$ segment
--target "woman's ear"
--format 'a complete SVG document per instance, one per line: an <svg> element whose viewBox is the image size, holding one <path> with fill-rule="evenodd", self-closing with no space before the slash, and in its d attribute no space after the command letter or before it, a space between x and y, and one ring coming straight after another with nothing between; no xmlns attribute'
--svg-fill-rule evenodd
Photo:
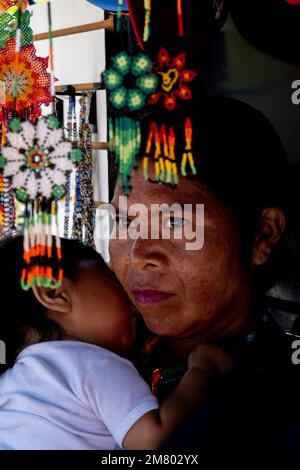
<svg viewBox="0 0 300 470"><path fill-rule="evenodd" d="M72 309L72 298L71 294L72 284L68 279L64 279L63 285L56 289L52 289L44 287L40 287L35 284L33 288L33 292L36 298L49 312L56 313L69 313Z"/></svg>
<svg viewBox="0 0 300 470"><path fill-rule="evenodd" d="M253 248L252 260L254 265L261 265L265 263L268 259L273 249L279 241L285 228L286 223L285 216L281 209L275 207L271 207L264 210L261 216L259 231L256 236L254 243Z"/></svg>

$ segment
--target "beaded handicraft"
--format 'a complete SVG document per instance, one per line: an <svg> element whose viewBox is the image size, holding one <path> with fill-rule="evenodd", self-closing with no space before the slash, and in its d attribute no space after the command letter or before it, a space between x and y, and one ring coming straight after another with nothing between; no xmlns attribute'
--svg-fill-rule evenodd
<svg viewBox="0 0 300 470"><path fill-rule="evenodd" d="M114 114L109 119L109 136L110 150L115 152L116 162L119 167L119 175L124 193L128 194L131 188L130 178L133 168L137 166L139 156L143 156L143 171L145 179L151 182L170 185L175 188L179 181L179 173L185 177L197 174L193 153L193 131L192 120L186 104L192 100L192 83L197 76L196 72L187 66L187 52L181 52L172 57L166 48L161 47L154 62L145 54L141 53L134 57L130 57L126 52L121 52L113 58L111 68L106 71L103 76L104 83L109 93L109 102ZM146 43L151 36L151 20L152 0L144 0L145 18L143 39ZM178 37L184 36L184 29L183 4L182 0L174 0L174 8L176 2L178 21ZM154 113L143 140L141 133L141 120L150 113ZM141 146L142 139L145 143L145 148Z"/></svg>
<svg viewBox="0 0 300 470"><path fill-rule="evenodd" d="M67 126L66 133L68 140L74 143L78 143L78 133L76 111L76 96L71 95L69 98L67 118ZM64 237L69 238L71 206L72 199L71 192L71 173L67 174L66 189L64 210Z"/></svg>
<svg viewBox="0 0 300 470"><path fill-rule="evenodd" d="M48 58L41 58L36 56L36 51L33 44L21 48L17 60L17 82L16 89L14 92L16 72L16 50L18 50L15 38L10 38L0 52L0 61L1 65L0 72L0 81L4 82L5 88L6 100L5 105L2 105L0 111L0 119L5 125L12 115L12 111L19 117L23 119L28 119L33 121L41 115L41 104L48 105L53 101L50 92L51 79L50 75L47 71L48 63ZM16 95L18 97L15 107L13 102Z"/></svg>
<svg viewBox="0 0 300 470"><path fill-rule="evenodd" d="M122 186L125 194L129 192L131 187L130 182L130 177L132 170L137 163L137 158L140 152L141 144L141 126L140 122L146 107L147 99L151 93L155 92L159 81L158 77L152 70L152 63L148 56L142 53L132 57L125 52L121 52L113 57L111 66L103 75L103 80L107 90L109 91L109 102L113 114L109 119L109 136L110 150L115 152L116 158L116 163L119 167L119 173Z"/></svg>
<svg viewBox="0 0 300 470"><path fill-rule="evenodd" d="M60 266L61 252L59 238L56 236L56 252L53 254L52 224L57 212L57 203L65 194L66 175L73 170L74 164L82 159L80 149L74 149L71 142L64 139L63 132L58 120L54 115L47 118L38 118L36 125L28 121L23 122L16 117L10 122L6 145L1 149L0 166L4 177L9 179L17 200L25 205L24 236L24 269L22 275L22 287L29 290L35 282L39 285L54 288L61 284L63 272L59 266L55 273L51 262L54 258Z"/></svg>
<svg viewBox="0 0 300 470"><path fill-rule="evenodd" d="M51 6L48 1L49 40L50 44L50 73L47 72L48 58L38 58L33 44L26 45L22 42L23 34L21 18L26 12L21 0L13 4L18 6L17 19L17 27L15 37L9 38L4 47L0 52L0 83L4 83L5 93L5 103L1 105L2 135L2 147L0 151L0 168L1 172L0 189L0 221L4 223L8 217L1 208L7 204L1 200L7 182L17 201L24 206L23 224L24 240L24 265L21 281L23 289L28 290L35 285L55 288L62 284L63 276L61 262L62 258L60 240L58 236L53 237L53 225L58 232L57 203L65 194L67 176L74 168L74 164L81 160L81 151L73 146L71 142L65 139L58 118L53 114L47 117L41 117L41 104L50 104L54 107L54 73Z"/></svg>
<svg viewBox="0 0 300 470"><path fill-rule="evenodd" d="M90 112L92 95L88 94L81 97L80 102L80 113L79 136L79 147L82 153L82 158L76 171L75 201L73 223L72 238L81 241L86 245L90 246L94 246L94 233L95 211L93 179L93 162L92 139L92 130L89 121L89 116Z"/></svg>
<svg viewBox="0 0 300 470"><path fill-rule="evenodd" d="M0 82L4 83L5 91L5 102L1 103L0 112L0 123L2 127L2 133L5 132L9 120L13 117L17 117L33 121L41 115L41 104L47 105L51 103L52 99L50 91L51 79L51 75L47 72L48 62L48 58L43 58L37 57L35 48L33 44L33 34L30 24L31 14L27 8L27 2L20 0L0 0L0 61L1 65L0 74Z"/></svg>
<svg viewBox="0 0 300 470"><path fill-rule="evenodd" d="M0 148L5 145L7 128L10 120L15 116L33 120L41 114L40 104L48 104L52 101L49 91L50 76L47 72L48 60L36 57L36 52L32 43L33 39L33 34L30 24L31 14L27 8L27 0L0 0L0 122ZM7 179L2 174L0 181L0 232L10 232L16 229L16 209L13 191Z"/></svg>
<svg viewBox="0 0 300 470"><path fill-rule="evenodd" d="M178 120L183 118L183 130L184 136L185 145L181 152L181 161L180 170L182 175L187 177L190 172L193 176L197 173L193 158L192 143L193 131L191 118L186 114L184 106L180 116L172 125L164 123L162 118L159 123L154 119L150 124L143 161L143 170L145 179L154 182L176 186L178 183L178 159L176 154L178 150L176 146L176 137L182 130L182 125L178 126ZM161 116L171 113L181 104L192 99L191 83L196 77L196 72L186 67L186 51L177 55L172 59L169 53L165 48L161 48L158 53L157 62L154 66L153 70L158 78L159 82L157 90L148 97L148 104L154 106L162 105L162 111ZM152 160L153 155L155 178L151 178L149 174L149 165ZM173 121L168 115L166 121Z"/></svg>
<svg viewBox="0 0 300 470"><path fill-rule="evenodd" d="M144 26L143 41L146 43L149 39L151 35L151 16L152 4L152 0L144 0L144 5L145 15ZM184 36L184 28L183 15L182 0L176 0L177 9L178 23L178 33L180 37Z"/></svg>

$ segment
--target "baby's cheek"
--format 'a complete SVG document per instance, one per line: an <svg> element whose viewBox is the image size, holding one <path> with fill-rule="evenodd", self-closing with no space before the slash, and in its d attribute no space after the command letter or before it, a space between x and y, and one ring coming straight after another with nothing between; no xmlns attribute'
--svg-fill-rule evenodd
<svg viewBox="0 0 300 470"><path fill-rule="evenodd" d="M111 266L113 271L121 282L124 277L124 273L126 272L126 265L127 265L126 261L130 252L130 246L124 241L114 241L110 243L110 248Z"/></svg>

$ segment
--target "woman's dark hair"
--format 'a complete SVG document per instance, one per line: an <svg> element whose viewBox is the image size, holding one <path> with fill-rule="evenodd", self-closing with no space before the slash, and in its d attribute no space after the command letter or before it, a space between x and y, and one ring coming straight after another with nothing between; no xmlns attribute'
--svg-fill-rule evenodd
<svg viewBox="0 0 300 470"><path fill-rule="evenodd" d="M275 130L269 121L262 113L245 103L232 98L210 96L197 101L197 109L193 110L194 146L195 162L197 167L198 177L231 211L235 217L241 236L241 259L243 266L248 267L251 261L252 249L255 236L258 231L263 210L269 207L279 207L288 217L289 199L289 187L288 162L285 150ZM263 293L273 285L283 267L286 249L283 236L265 265L261 266L256 269L254 280L257 289Z"/></svg>
<svg viewBox="0 0 300 470"><path fill-rule="evenodd" d="M4 342L6 349L6 364L0 366L0 373L14 364L18 352L25 346L26 336L30 329L38 333L41 341L56 339L61 339L62 333L58 326L52 321L47 318L45 309L39 302L32 291L24 291L20 285L23 257L23 236L19 236L3 238L0 242L0 261L1 271L0 275L1 303L0 340ZM85 246L76 241L61 239L63 259L62 265L65 277L76 282L78 271L78 265L80 261L93 260L97 261L105 269L109 269L103 259L94 249Z"/></svg>

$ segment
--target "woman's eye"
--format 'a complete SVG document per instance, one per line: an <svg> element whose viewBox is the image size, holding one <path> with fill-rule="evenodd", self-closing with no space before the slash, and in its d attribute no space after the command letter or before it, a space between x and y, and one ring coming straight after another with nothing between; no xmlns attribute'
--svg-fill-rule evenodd
<svg viewBox="0 0 300 470"><path fill-rule="evenodd" d="M181 228L185 225L185 219L181 217L170 217L166 220L165 225L168 228L174 229Z"/></svg>

